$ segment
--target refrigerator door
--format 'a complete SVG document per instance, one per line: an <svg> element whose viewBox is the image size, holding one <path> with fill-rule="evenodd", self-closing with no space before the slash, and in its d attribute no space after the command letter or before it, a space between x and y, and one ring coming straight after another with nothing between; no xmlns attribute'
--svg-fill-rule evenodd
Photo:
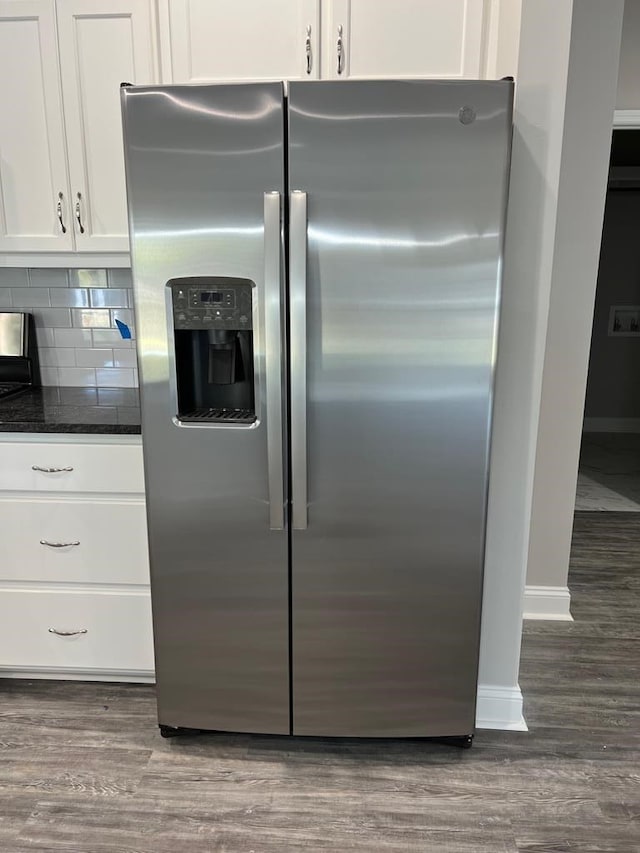
<svg viewBox="0 0 640 853"><path fill-rule="evenodd" d="M462 736L474 731L490 425L501 260L511 131L511 82L343 81L290 84L289 111L292 503L292 563L293 733L300 734L362 736Z"/></svg>
<svg viewBox="0 0 640 853"><path fill-rule="evenodd" d="M256 85L139 87L123 88L123 108L144 442L159 719L166 726L274 733L290 732L289 695L288 535L284 521L285 485L283 421L286 409L282 391L283 248L281 206L284 183L284 124L282 83ZM225 400L239 381L255 415L226 422L201 419L178 415L177 382L182 381L196 397L219 392ZM190 338L189 319L198 314L215 325L237 298L252 307L236 319L249 330L201 329ZM177 310L185 294L207 305ZM175 362L193 357L193 367Z"/></svg>

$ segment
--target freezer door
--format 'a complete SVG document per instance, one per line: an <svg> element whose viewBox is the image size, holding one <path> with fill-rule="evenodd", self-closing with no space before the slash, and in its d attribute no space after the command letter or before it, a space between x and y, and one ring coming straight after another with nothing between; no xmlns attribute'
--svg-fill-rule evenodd
<svg viewBox="0 0 640 853"><path fill-rule="evenodd" d="M289 698L288 543L284 513L286 473L283 463L285 398L282 392L282 202L284 185L284 124L282 84L191 87L123 88L126 160L141 392L159 717L161 725L287 734L290 730Z"/></svg>
<svg viewBox="0 0 640 853"><path fill-rule="evenodd" d="M511 82L346 81L290 84L289 119L291 360L293 732L299 734L369 736L432 736L469 734L474 728L491 408L501 258L511 129Z"/></svg>

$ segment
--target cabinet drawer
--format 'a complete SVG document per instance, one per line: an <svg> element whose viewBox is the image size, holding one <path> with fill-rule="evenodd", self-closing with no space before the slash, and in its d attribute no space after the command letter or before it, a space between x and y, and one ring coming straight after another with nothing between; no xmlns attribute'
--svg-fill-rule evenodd
<svg viewBox="0 0 640 853"><path fill-rule="evenodd" d="M142 450L141 445L99 445L64 443L30 443L8 442L0 444L0 490L50 491L61 492L93 492L144 493ZM62 469L52 471L38 469Z"/></svg>
<svg viewBox="0 0 640 853"><path fill-rule="evenodd" d="M0 579L49 582L149 585L149 575L145 507L142 502L83 502L72 500L15 500L0 498Z"/></svg>
<svg viewBox="0 0 640 853"><path fill-rule="evenodd" d="M153 650L150 597L148 593L138 592L122 593L75 591L16 590L4 588L0 594L0 667L15 669L48 667L86 670L153 671ZM62 632L78 631L83 632L68 636L59 636L49 629Z"/></svg>

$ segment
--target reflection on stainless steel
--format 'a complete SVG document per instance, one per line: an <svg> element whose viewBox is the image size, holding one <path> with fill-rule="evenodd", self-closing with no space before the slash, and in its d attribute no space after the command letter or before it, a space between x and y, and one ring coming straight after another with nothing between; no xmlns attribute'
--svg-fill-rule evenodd
<svg viewBox="0 0 640 853"><path fill-rule="evenodd" d="M2 312L0 315L0 356L5 357L15 357L26 356L26 314L19 312Z"/></svg>
<svg viewBox="0 0 640 853"><path fill-rule="evenodd" d="M329 244L339 246L351 246L369 248L394 248L402 250L421 248L437 249L462 244L466 244L470 241L486 239L498 239L500 235L496 232L485 234L454 234L440 238L424 239L420 240L413 237L394 235L382 233L359 233L357 229L347 233L334 231L328 228L322 229L317 226L310 226L309 231L310 237Z"/></svg>
<svg viewBox="0 0 640 853"><path fill-rule="evenodd" d="M160 724L169 726L314 735L393 736L468 735L474 727L490 422L513 85L507 81L291 82L286 103L281 84L124 88L123 107L139 351ZM473 111L474 121L461 123L460 109Z"/></svg>
<svg viewBox="0 0 640 853"><path fill-rule="evenodd" d="M290 255L289 282L290 304L290 354L291 358L290 383L291 457L292 481L291 485L292 525L294 529L304 530L307 526L307 436L306 429L307 407L307 205L306 193L295 189L290 195Z"/></svg>
<svg viewBox="0 0 640 853"><path fill-rule="evenodd" d="M13 396L32 386L38 386L40 382L39 364L34 319L32 314L18 311L0 312L0 399Z"/></svg>

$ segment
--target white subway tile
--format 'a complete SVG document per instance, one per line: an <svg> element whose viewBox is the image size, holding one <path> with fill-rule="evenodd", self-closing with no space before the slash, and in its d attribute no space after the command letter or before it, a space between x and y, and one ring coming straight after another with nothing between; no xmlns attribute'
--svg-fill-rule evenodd
<svg viewBox="0 0 640 853"><path fill-rule="evenodd" d="M110 387L120 387L127 388L134 387L134 371L131 369L107 368L99 368L95 370L97 386L105 388Z"/></svg>
<svg viewBox="0 0 640 853"><path fill-rule="evenodd" d="M55 386L59 385L58 369L57 367L41 366L40 371L41 381L43 386Z"/></svg>
<svg viewBox="0 0 640 853"><path fill-rule="evenodd" d="M103 269L75 269L69 271L70 281L72 287L96 287L107 288L107 271Z"/></svg>
<svg viewBox="0 0 640 853"><path fill-rule="evenodd" d="M38 288L32 287L30 288L17 288L12 290L12 299L14 307L23 308L46 308L50 307L49 289L45 288Z"/></svg>
<svg viewBox="0 0 640 853"><path fill-rule="evenodd" d="M89 305L88 290L79 288L68 288L64 289L60 288L51 290L50 295L51 303L52 307L64 306L69 307L85 307Z"/></svg>
<svg viewBox="0 0 640 853"><path fill-rule="evenodd" d="M41 347L38 352L40 363L45 366L67 367L76 365L75 355L76 350L72 348Z"/></svg>
<svg viewBox="0 0 640 853"><path fill-rule="evenodd" d="M71 309L74 327L87 328L109 328L111 325L111 320L109 310L86 308L78 308L76 309Z"/></svg>
<svg viewBox="0 0 640 853"><path fill-rule="evenodd" d="M136 349L118 349L113 351L114 361L114 366L119 367L137 368L137 364Z"/></svg>
<svg viewBox="0 0 640 853"><path fill-rule="evenodd" d="M29 286L34 287L44 287L51 288L55 287L64 288L68 287L69 281L67 270L63 269L49 268L35 268L28 271Z"/></svg>
<svg viewBox="0 0 640 853"><path fill-rule="evenodd" d="M114 354L112 349L76 349L76 364L79 366L102 368L114 366Z"/></svg>
<svg viewBox="0 0 640 853"><path fill-rule="evenodd" d="M0 287L27 287L29 282L28 275L28 270L23 268L16 268L8 267L6 268L0 268Z"/></svg>
<svg viewBox="0 0 640 853"><path fill-rule="evenodd" d="M54 334L55 346L60 347L92 347L92 334L90 330L78 329L55 329Z"/></svg>
<svg viewBox="0 0 640 853"><path fill-rule="evenodd" d="M60 367L58 370L59 383L61 386L84 387L92 387L96 385L96 372L93 368L83 367Z"/></svg>
<svg viewBox="0 0 640 853"><path fill-rule="evenodd" d="M93 345L96 347L109 347L127 349L134 348L135 345L132 339L126 339L122 337L118 329L93 329Z"/></svg>
<svg viewBox="0 0 640 853"><path fill-rule="evenodd" d="M71 318L70 309L66 308L40 308L32 311L36 326L52 328L67 328L71 327Z"/></svg>
<svg viewBox="0 0 640 853"><path fill-rule="evenodd" d="M36 336L38 347L54 347L55 345L54 329L46 328L36 328ZM60 331L67 331L65 330L57 330Z"/></svg>
<svg viewBox="0 0 640 853"><path fill-rule="evenodd" d="M121 309L111 309L111 323L114 327L116 319L124 323L133 331L134 318L132 310L123 308Z"/></svg>
<svg viewBox="0 0 640 853"><path fill-rule="evenodd" d="M121 268L119 269L111 269L107 270L108 286L111 288L132 288L132 273L130 269Z"/></svg>
<svg viewBox="0 0 640 853"><path fill-rule="evenodd" d="M102 308L106 307L113 308L128 308L127 291L123 289L108 289L94 288L89 291L91 307Z"/></svg>

